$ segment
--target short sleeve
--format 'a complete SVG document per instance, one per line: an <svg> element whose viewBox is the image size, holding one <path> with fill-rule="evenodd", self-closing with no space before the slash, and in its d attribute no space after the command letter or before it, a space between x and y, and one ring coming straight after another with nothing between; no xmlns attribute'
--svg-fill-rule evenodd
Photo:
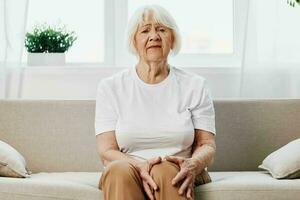
<svg viewBox="0 0 300 200"><path fill-rule="evenodd" d="M216 134L215 123L215 113L213 103L210 92L209 88L208 88L206 80L204 79L203 83L203 87L195 91L199 91L200 92L196 92L194 98L196 98L194 102L196 102L194 107L191 110L192 116L192 120L195 129L199 129L207 131L213 133L214 135Z"/></svg>
<svg viewBox="0 0 300 200"><path fill-rule="evenodd" d="M112 101L113 103L112 98L110 94L108 93L109 89L106 84L102 81L100 81L97 88L96 102L95 115L95 135L101 134L101 133L109 131L115 130L116 125L117 121L117 114L113 106Z"/></svg>

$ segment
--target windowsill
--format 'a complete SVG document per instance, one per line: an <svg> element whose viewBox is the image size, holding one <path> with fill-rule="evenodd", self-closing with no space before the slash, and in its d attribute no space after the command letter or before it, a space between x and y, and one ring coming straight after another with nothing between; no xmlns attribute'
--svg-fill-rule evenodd
<svg viewBox="0 0 300 200"><path fill-rule="evenodd" d="M67 63L64 65L58 65L52 66L46 65L30 66L26 64L28 63L22 63L21 66L21 68L26 69L51 69L98 69L102 68L107 69L121 69L130 68L127 66L115 66L108 64L96 63ZM237 70L241 68L238 66L209 66L211 67L204 66L206 67L202 66L197 67L195 66L189 66L185 67L182 68L189 69L196 70L194 69L208 70Z"/></svg>

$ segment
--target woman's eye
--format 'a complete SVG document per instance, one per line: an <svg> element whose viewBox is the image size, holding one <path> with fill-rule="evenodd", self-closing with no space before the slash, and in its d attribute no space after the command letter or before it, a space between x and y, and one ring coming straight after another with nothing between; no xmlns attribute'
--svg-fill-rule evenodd
<svg viewBox="0 0 300 200"><path fill-rule="evenodd" d="M142 33L147 33L149 31L147 30L143 30Z"/></svg>
<svg viewBox="0 0 300 200"><path fill-rule="evenodd" d="M165 32L165 29L162 28L158 30L161 32Z"/></svg>

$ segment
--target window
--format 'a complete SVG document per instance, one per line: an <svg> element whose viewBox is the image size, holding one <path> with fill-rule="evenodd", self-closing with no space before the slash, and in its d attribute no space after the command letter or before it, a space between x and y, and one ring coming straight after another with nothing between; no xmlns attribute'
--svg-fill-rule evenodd
<svg viewBox="0 0 300 200"><path fill-rule="evenodd" d="M66 55L66 62L71 63L99 63L104 62L105 51L104 53L105 46L104 33L104 0L87 0L83 1L65 0L30 0L29 4L26 31L32 31L33 27L36 23L40 24L46 22L52 25L58 25L56 24L66 25L68 30L76 31L77 39ZM26 62L27 57L26 55L26 51L24 51L23 61Z"/></svg>
<svg viewBox="0 0 300 200"><path fill-rule="evenodd" d="M95 64L98 66L111 66L126 67L131 66L136 62L136 58L128 53L124 41L126 26L130 16L139 7L146 4L157 4L166 8L175 19L180 29L182 36L182 48L178 56L168 58L171 64L177 65L183 67L232 67L240 65L242 49L243 35L246 7L246 1L240 0L224 0L216 2L215 1L195 0L186 1L178 0L167 1L159 0L89 0L83 1L61 0L30 0L28 14L27 31L32 30L32 26L37 22L42 22L46 21L53 24L60 22L67 25L68 30L74 30L78 36L78 38L65 56L67 63L88 64ZM26 56L23 56L23 61L26 61Z"/></svg>
<svg viewBox="0 0 300 200"><path fill-rule="evenodd" d="M122 39L124 30L129 19L132 14L138 7L149 4L157 4L162 6L168 10L175 19L181 32L182 38L182 48L179 54L174 57L169 58L170 63L176 65L183 67L239 67L241 63L243 38L247 7L247 1L239 0L226 0L215 2L216 1L194 0L185 1L179 0L168 1L156 0L122 0L122 5L116 8L116 18L119 19L116 23L116 35L117 41L115 53L119 59L115 61L117 65L131 65L135 63L135 58L131 56L127 53L126 49L122 47L123 43ZM118 4L121 2L117 0Z"/></svg>
<svg viewBox="0 0 300 200"><path fill-rule="evenodd" d="M181 31L183 42L181 53L186 54L233 54L233 0L223 0L218 2L216 7L216 2L212 1L195 0L191 0L187 2L180 0L165 1L153 0L128 0L128 13L133 13L139 6L150 4L159 4L168 10L175 19Z"/></svg>

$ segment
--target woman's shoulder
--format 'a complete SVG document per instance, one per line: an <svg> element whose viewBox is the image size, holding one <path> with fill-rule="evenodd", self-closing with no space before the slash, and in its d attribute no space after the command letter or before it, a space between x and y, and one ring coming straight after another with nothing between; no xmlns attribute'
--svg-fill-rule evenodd
<svg viewBox="0 0 300 200"><path fill-rule="evenodd" d="M176 76L177 80L181 82L186 85L194 85L198 87L202 85L204 86L206 82L206 78L196 73L191 70L186 69L178 67L173 66L174 75Z"/></svg>
<svg viewBox="0 0 300 200"><path fill-rule="evenodd" d="M115 87L120 84L124 84L123 82L129 79L130 77L130 73L131 69L129 68L125 68L107 77L101 79L98 83L98 85L105 85L107 87Z"/></svg>

